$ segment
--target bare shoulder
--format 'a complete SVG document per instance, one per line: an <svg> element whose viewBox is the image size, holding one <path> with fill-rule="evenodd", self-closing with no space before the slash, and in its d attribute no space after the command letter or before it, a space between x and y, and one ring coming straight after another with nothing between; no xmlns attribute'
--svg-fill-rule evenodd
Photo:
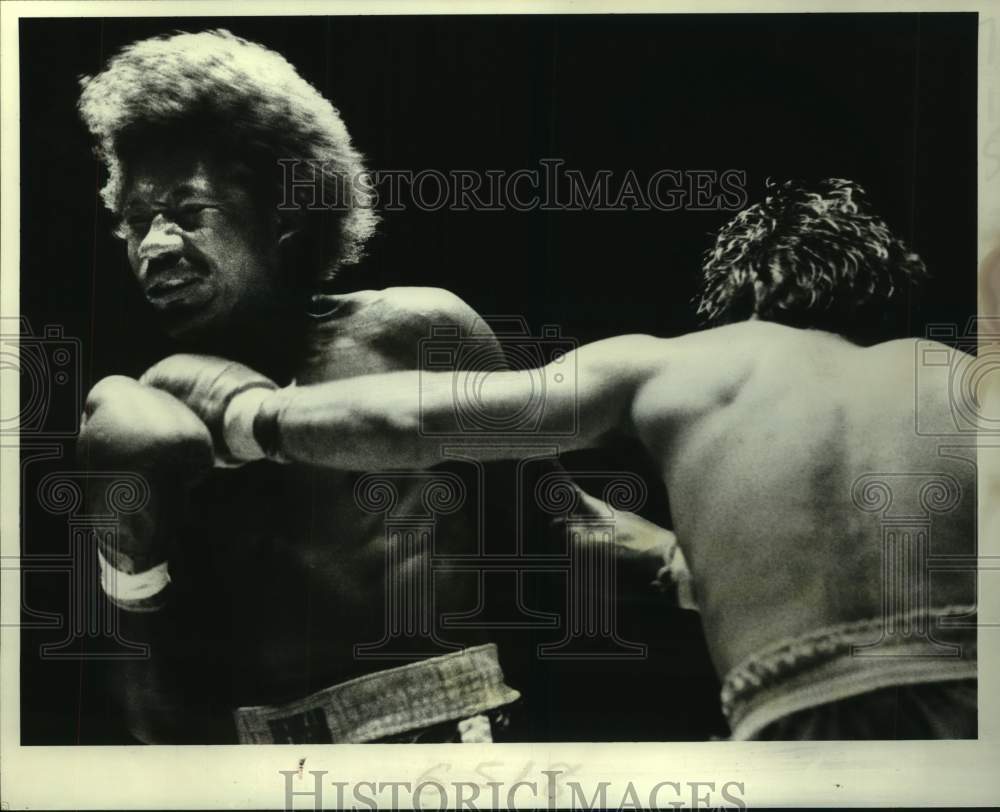
<svg viewBox="0 0 1000 812"><path fill-rule="evenodd" d="M714 330L698 331L674 337L665 338L644 334L628 334L605 339L580 347L577 354L580 363L595 373L599 372L611 378L630 378L640 383L662 375L676 376L679 372L687 368L718 371L728 365L727 359L748 354L748 347L768 344L757 337L747 336L742 329L721 328Z"/></svg>
<svg viewBox="0 0 1000 812"><path fill-rule="evenodd" d="M337 329L345 342L367 348L365 365L354 373L423 368L434 341L454 342L472 336L494 340L493 334L473 308L452 292L435 287L394 287L381 290L365 291L352 295L353 303Z"/></svg>
<svg viewBox="0 0 1000 812"><path fill-rule="evenodd" d="M862 352L869 368L884 376L893 376L906 382L916 381L924 397L930 396L938 389L945 391L951 384L947 383L957 372L957 379L975 379L976 357L967 352L971 347L953 346L929 339L907 338L890 341L865 348Z"/></svg>
<svg viewBox="0 0 1000 812"><path fill-rule="evenodd" d="M653 374L668 363L677 339L664 339L645 334L626 334L596 341L579 347L576 353L577 363L586 367L593 373L601 374L617 378L627 375L642 373L646 376Z"/></svg>
<svg viewBox="0 0 1000 812"><path fill-rule="evenodd" d="M807 339L795 341L791 328L760 322L746 322L688 333L672 338L647 340L633 345L639 373L634 377L638 384L632 408L632 418L636 427L650 436L661 437L687 423L732 403L749 387L767 385L785 380L791 353L800 354Z"/></svg>
<svg viewBox="0 0 1000 812"><path fill-rule="evenodd" d="M627 356L654 372L670 372L674 374L684 367L712 369L719 373L734 365L745 365L746 359L759 359L774 351L787 356L790 348L802 347L802 340L792 341L789 335L790 328L762 322L744 322L715 328L694 331L670 338L658 338L646 335L623 336L605 341L608 356Z"/></svg>
<svg viewBox="0 0 1000 812"><path fill-rule="evenodd" d="M484 323L473 308L452 292L442 288L430 287L393 287L379 290L358 290L347 293L314 297L314 320L321 327L336 331L353 330L367 328L365 332L381 332L400 333L438 323L445 325L457 325L470 330Z"/></svg>
<svg viewBox="0 0 1000 812"><path fill-rule="evenodd" d="M476 311L460 297L446 289L434 287L392 287L375 292L375 303L380 314L399 329L427 334L435 327L458 327L462 335L485 330L485 323Z"/></svg>
<svg viewBox="0 0 1000 812"><path fill-rule="evenodd" d="M476 312L458 296L444 289L429 287L395 287L379 290L358 290L336 295L315 296L310 306L311 326L307 335L308 345L297 378L303 382L338 379L372 373L421 368L425 352L425 341L443 333L455 340L477 330L477 335L491 335Z"/></svg>
<svg viewBox="0 0 1000 812"><path fill-rule="evenodd" d="M935 359L946 360L960 360L965 357L972 358L967 351L970 347L956 347L930 339L920 338L902 338L874 345L864 350L871 357L900 358L912 359L916 364L925 361L933 363Z"/></svg>

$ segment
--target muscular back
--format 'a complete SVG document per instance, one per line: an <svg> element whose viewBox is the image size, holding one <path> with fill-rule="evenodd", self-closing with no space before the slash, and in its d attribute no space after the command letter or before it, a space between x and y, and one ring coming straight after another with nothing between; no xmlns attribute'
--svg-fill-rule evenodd
<svg viewBox="0 0 1000 812"><path fill-rule="evenodd" d="M948 449L948 438L917 434L915 408L936 425L950 425L949 392L936 377L934 389L918 370L915 340L906 340L863 349L828 333L798 330L764 322L748 322L656 343L655 361L634 399L632 419L642 441L660 463L678 536L692 570L711 650L721 673L764 644L831 624L880 616L886 591L883 576L883 528L890 519L931 517L930 554L968 555L975 553L975 451ZM929 601L932 606L974 602L974 575L934 575ZM957 484L956 503L931 515L925 483ZM882 487L883 482L892 494L892 505L879 504Z"/></svg>

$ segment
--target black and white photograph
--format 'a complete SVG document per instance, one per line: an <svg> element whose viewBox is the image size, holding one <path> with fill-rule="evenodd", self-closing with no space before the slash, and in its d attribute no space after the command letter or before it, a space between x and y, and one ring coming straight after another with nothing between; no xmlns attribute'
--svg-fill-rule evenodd
<svg viewBox="0 0 1000 812"><path fill-rule="evenodd" d="M1000 620L1000 205L1000 47L990 4L841 11L817 5L735 8L417 5L159 3L9 3L3 11L3 419L2 808L746 808L756 805L982 804L999 796L995 657Z"/></svg>

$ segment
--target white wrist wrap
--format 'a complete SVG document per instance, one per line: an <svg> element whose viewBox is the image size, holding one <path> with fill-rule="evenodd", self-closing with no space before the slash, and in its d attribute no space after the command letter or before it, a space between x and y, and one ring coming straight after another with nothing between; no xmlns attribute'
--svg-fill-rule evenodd
<svg viewBox="0 0 1000 812"><path fill-rule="evenodd" d="M111 566L98 550L101 587L111 600L120 606L127 608L132 604L148 600L162 592L171 581L168 569L168 563L165 561L144 572L132 574L122 572Z"/></svg>
<svg viewBox="0 0 1000 812"><path fill-rule="evenodd" d="M241 461L248 462L264 458L265 454L255 438L253 428L255 418L264 400L273 394L274 390L261 387L255 387L242 392L233 398L228 406L224 415L224 439L231 454Z"/></svg>

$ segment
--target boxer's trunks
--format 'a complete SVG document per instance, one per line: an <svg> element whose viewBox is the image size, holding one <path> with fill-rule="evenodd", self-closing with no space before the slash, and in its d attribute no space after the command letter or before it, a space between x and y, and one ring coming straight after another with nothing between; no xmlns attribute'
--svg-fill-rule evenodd
<svg viewBox="0 0 1000 812"><path fill-rule="evenodd" d="M977 682L976 615L973 607L951 607L918 611L830 627L778 643L748 658L724 677L721 697L723 710L729 721L733 740L896 739L977 738ZM953 618L949 623L938 625L943 616Z"/></svg>
<svg viewBox="0 0 1000 812"><path fill-rule="evenodd" d="M240 707L234 713L240 743L258 744L293 743L317 743L491 741L494 727L505 723L504 709L520 698L520 694L505 684L495 645L488 644L360 677L322 690L302 699L280 706Z"/></svg>

